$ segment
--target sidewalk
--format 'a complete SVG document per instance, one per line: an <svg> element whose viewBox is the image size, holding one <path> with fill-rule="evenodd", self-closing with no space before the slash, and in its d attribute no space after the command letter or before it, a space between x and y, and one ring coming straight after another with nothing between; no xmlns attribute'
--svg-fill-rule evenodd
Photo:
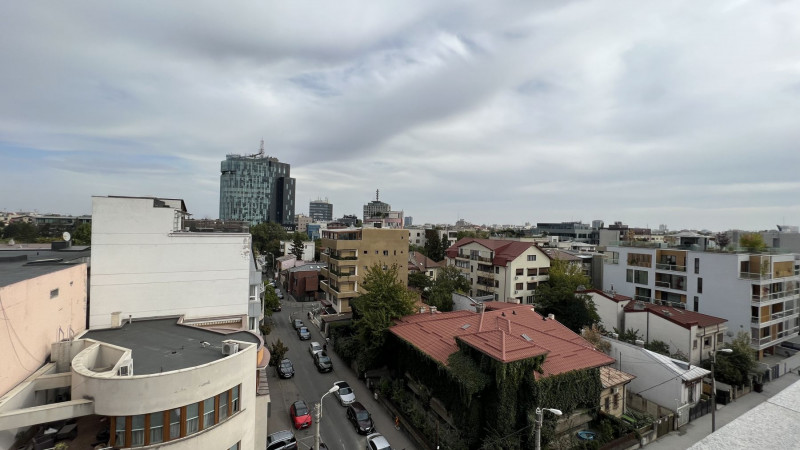
<svg viewBox="0 0 800 450"><path fill-rule="evenodd" d="M763 393L752 392L727 405L717 405L716 420L716 429L718 430L738 417L800 379L797 373L791 372L771 382L765 384ZM645 447L650 450L662 450L685 449L690 447L711 433L711 413L687 424L680 431L674 431Z"/></svg>

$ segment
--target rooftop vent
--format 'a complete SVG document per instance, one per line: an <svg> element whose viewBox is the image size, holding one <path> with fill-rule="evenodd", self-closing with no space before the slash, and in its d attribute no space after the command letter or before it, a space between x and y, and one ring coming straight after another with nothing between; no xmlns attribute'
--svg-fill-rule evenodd
<svg viewBox="0 0 800 450"><path fill-rule="evenodd" d="M526 341L531 342L533 341L531 337L530 337L526 334L522 334L521 337L526 340Z"/></svg>
<svg viewBox="0 0 800 450"><path fill-rule="evenodd" d="M470 326L470 324L465 324L461 326L461 329L465 330L469 328Z"/></svg>

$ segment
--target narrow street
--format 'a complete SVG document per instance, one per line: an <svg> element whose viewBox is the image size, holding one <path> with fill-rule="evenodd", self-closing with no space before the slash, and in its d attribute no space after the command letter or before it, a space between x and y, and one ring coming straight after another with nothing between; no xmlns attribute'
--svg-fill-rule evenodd
<svg viewBox="0 0 800 450"><path fill-rule="evenodd" d="M313 411L321 396L337 381L347 381L356 395L356 400L362 403L371 414L377 431L385 436L395 450L411 450L417 448L403 432L394 429L394 420L379 402L375 400L363 381L329 349L328 353L333 362L333 371L328 373L318 373L309 350L310 343L315 341L321 344L325 341L318 328L308 321L307 313L316 303L297 302L286 292L281 311L272 314L273 331L264 339L267 346L280 339L289 349L286 355L293 363L295 375L292 379L279 379L273 366L268 369L271 403L268 421L269 433L284 430L292 430L296 435L300 449L313 448L316 420ZM366 448L366 437L358 434L345 415L346 408L340 406L334 394L329 394L324 400L320 430L321 441L331 450L350 450ZM294 430L289 415L289 408L296 400L304 400L312 411L314 422L310 428L303 430ZM290 322L296 318L301 319L310 330L311 340L301 341Z"/></svg>

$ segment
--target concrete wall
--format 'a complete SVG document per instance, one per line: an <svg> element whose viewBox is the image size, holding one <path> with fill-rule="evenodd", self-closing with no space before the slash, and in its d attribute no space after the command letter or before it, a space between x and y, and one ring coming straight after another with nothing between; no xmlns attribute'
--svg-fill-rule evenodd
<svg viewBox="0 0 800 450"><path fill-rule="evenodd" d="M0 395L4 394L40 368L49 354L52 343L78 335L85 330L87 291L87 264L79 264L65 267L61 270L6 286L0 288L0 299L4 320L0 320L0 353L4 361L0 364ZM51 291L58 289L58 295L51 299Z"/></svg>
<svg viewBox="0 0 800 450"><path fill-rule="evenodd" d="M248 315L249 267L252 263L250 234L244 233L198 233L176 232L176 211L171 208L153 208L153 199L128 199L93 197L91 305L90 328L103 328L112 326L111 317L112 312L121 312L121 317L150 317L183 314L188 318L228 315Z"/></svg>
<svg viewBox="0 0 800 450"><path fill-rule="evenodd" d="M265 449L266 442L255 443L256 393L256 355L257 346L250 343L240 342L240 352L204 365L160 374L123 377L93 372L87 368L94 345L81 352L73 359L72 382L72 398L94 398L95 414L110 416L125 416L151 413L168 410L204 400L237 385L241 385L240 410L238 414L208 430L162 446L177 449L226 448L240 441L243 449Z"/></svg>
<svg viewBox="0 0 800 450"><path fill-rule="evenodd" d="M620 301L615 301L596 292L588 292L585 294L590 296L595 306L600 319L601 324L609 333L615 328L623 332L624 308L629 302L628 300Z"/></svg>

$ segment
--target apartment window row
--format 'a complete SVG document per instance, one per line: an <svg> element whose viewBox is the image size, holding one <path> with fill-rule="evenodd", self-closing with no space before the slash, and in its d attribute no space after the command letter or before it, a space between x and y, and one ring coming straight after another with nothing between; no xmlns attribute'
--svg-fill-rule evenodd
<svg viewBox="0 0 800 450"><path fill-rule="evenodd" d="M110 446L129 448L147 446L179 439L199 432L224 421L240 410L240 384L230 389L207 399L178 408L146 414L130 416L118 416L110 418L110 428L115 431L111 436Z"/></svg>
<svg viewBox="0 0 800 450"><path fill-rule="evenodd" d="M626 274L626 282L632 282L637 284L641 284L648 285L648 272L640 270L627 269Z"/></svg>

